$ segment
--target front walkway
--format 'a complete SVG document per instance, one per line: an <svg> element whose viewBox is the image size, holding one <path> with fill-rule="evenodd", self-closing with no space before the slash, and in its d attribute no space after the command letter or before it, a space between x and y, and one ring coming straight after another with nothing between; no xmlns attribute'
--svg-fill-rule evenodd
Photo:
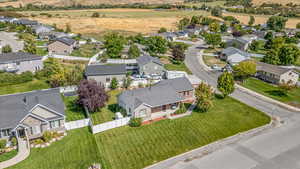
<svg viewBox="0 0 300 169"><path fill-rule="evenodd" d="M13 158L6 161L0 163L0 169L3 169L14 165L22 161L28 157L30 153L30 149L28 144L26 143L28 142L22 139L19 139L18 142L18 154L14 157Z"/></svg>

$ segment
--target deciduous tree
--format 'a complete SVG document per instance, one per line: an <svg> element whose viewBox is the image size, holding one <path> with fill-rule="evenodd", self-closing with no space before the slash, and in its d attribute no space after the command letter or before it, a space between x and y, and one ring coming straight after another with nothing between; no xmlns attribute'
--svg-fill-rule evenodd
<svg viewBox="0 0 300 169"><path fill-rule="evenodd" d="M131 45L128 52L129 58L136 58L140 56L140 51L138 47L136 47L138 46L134 44L132 45Z"/></svg>
<svg viewBox="0 0 300 169"><path fill-rule="evenodd" d="M244 80L250 77L251 76L255 75L256 71L256 63L254 61L250 60L249 61L245 61L241 62L233 68L234 70L234 76L242 80Z"/></svg>
<svg viewBox="0 0 300 169"><path fill-rule="evenodd" d="M106 101L108 100L108 96L105 91L103 84L99 83L98 83L94 80L82 80L78 86L78 99L77 103L80 105L85 106L90 112L94 112L105 106Z"/></svg>
<svg viewBox="0 0 300 169"><path fill-rule="evenodd" d="M268 19L267 24L268 28L275 31L280 31L285 28L287 20L285 17L279 16L272 16Z"/></svg>
<svg viewBox="0 0 300 169"><path fill-rule="evenodd" d="M213 46L213 48L214 48L219 45L220 45L221 41L222 41L221 36L220 34L213 34L207 33L206 35L205 33L204 39L205 37L205 42L208 44Z"/></svg>
<svg viewBox="0 0 300 169"><path fill-rule="evenodd" d="M117 33L111 33L106 35L105 34L104 41L104 46L106 49L106 50L105 54L110 58L119 58L122 50L123 50L124 46L126 42L125 38Z"/></svg>
<svg viewBox="0 0 300 169"><path fill-rule="evenodd" d="M255 17L251 15L249 20L248 25L251 26L255 23Z"/></svg>
<svg viewBox="0 0 300 169"><path fill-rule="evenodd" d="M2 47L2 53L8 53L12 52L12 47L11 49L10 45L6 45Z"/></svg>
<svg viewBox="0 0 300 169"><path fill-rule="evenodd" d="M167 41L163 38L159 36L152 36L154 37L150 37L147 41L147 49L151 55L160 54L164 54L167 50Z"/></svg>
<svg viewBox="0 0 300 169"><path fill-rule="evenodd" d="M218 81L217 87L223 95L223 97L225 97L234 92L234 84L235 86L234 79L232 73L226 72L223 73L223 74L219 76Z"/></svg>
<svg viewBox="0 0 300 169"><path fill-rule="evenodd" d="M207 84L202 82L196 89L195 92L196 99L198 108L202 111L205 112L209 110L213 105L212 101L213 97L213 90L211 86Z"/></svg>
<svg viewBox="0 0 300 169"><path fill-rule="evenodd" d="M116 77L112 78L112 80L110 84L110 88L114 90L115 89L118 87L118 82L116 78L114 78Z"/></svg>

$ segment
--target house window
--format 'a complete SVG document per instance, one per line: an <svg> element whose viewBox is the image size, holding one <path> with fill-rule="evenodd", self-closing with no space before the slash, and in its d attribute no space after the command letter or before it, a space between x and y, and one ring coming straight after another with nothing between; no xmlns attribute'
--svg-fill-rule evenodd
<svg viewBox="0 0 300 169"><path fill-rule="evenodd" d="M60 121L58 120L54 121L50 121L50 126L51 130L53 128L58 128L60 125Z"/></svg>
<svg viewBox="0 0 300 169"><path fill-rule="evenodd" d="M2 137L6 137L10 135L10 129L5 129L1 131L1 135Z"/></svg>
<svg viewBox="0 0 300 169"><path fill-rule="evenodd" d="M110 77L106 78L106 82L110 82L110 78L108 78Z"/></svg>
<svg viewBox="0 0 300 169"><path fill-rule="evenodd" d="M146 109L144 109L140 110L140 114L139 112L140 117L146 117L147 112Z"/></svg>
<svg viewBox="0 0 300 169"><path fill-rule="evenodd" d="M32 126L31 128L30 126L30 131L31 135L34 135L42 133L41 132L41 126Z"/></svg>

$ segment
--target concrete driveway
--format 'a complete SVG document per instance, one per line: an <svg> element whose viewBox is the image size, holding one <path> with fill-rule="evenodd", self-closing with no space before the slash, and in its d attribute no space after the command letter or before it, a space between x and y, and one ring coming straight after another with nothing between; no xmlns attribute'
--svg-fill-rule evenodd
<svg viewBox="0 0 300 169"><path fill-rule="evenodd" d="M1 48L6 45L10 45L10 48L11 46L13 52L18 52L19 50L23 50L24 46L24 42L20 40L19 41L17 36L16 38L16 33L12 32L5 32L1 31L0 34L0 44Z"/></svg>

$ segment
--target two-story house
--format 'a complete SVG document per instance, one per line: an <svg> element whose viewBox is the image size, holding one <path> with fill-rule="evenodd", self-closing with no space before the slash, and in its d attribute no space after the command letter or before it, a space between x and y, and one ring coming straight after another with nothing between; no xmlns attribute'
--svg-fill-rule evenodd
<svg viewBox="0 0 300 169"><path fill-rule="evenodd" d="M138 71L140 75L163 75L165 70L164 67L163 62L162 64L159 58L153 57L149 55L143 55L137 58L138 70Z"/></svg>
<svg viewBox="0 0 300 169"><path fill-rule="evenodd" d="M74 49L76 46L76 40L66 37L61 37L63 38L58 38L48 45L48 50L49 54L68 55L71 54Z"/></svg>

